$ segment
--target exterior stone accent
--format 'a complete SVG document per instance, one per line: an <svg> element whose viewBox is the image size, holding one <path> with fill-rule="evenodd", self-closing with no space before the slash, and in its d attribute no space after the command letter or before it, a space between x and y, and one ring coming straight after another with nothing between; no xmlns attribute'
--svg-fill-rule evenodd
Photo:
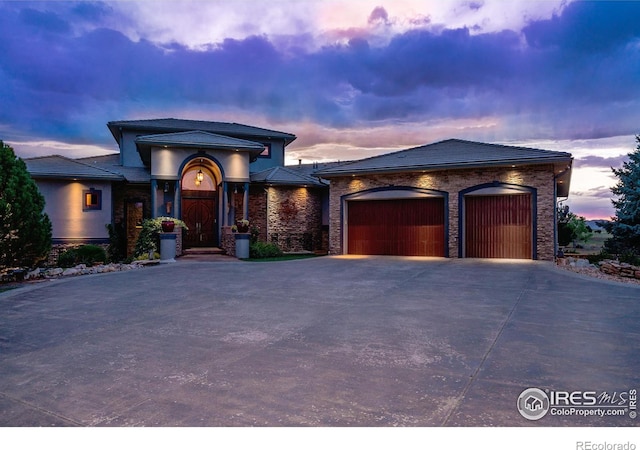
<svg viewBox="0 0 640 450"><path fill-rule="evenodd" d="M231 226L225 226L221 228L220 244L220 248L225 251L227 255L231 256L235 256L235 241L234 234L231 230Z"/></svg>
<svg viewBox="0 0 640 450"><path fill-rule="evenodd" d="M616 261L608 260L600 262L599 266L600 270L605 273L611 275L619 276L627 278L631 278L640 279L640 267L631 265L627 263L623 263Z"/></svg>
<svg viewBox="0 0 640 450"><path fill-rule="evenodd" d="M323 238L322 215L322 189L304 187L300 186L277 186L251 185L249 200L249 212L250 228L252 232L257 232L259 241L276 243L284 252L315 251L325 251L329 248L326 230Z"/></svg>
<svg viewBox="0 0 640 450"><path fill-rule="evenodd" d="M322 190L312 188L284 186L272 186L267 188L266 229L266 240L275 243L285 252L292 252L322 250Z"/></svg>
<svg viewBox="0 0 640 450"><path fill-rule="evenodd" d="M143 205L143 211L142 218L151 218L151 188L149 184L140 185L136 185L124 183L115 183L113 186L112 196L113 202L113 218L115 229L120 229L125 233L127 241L127 256L133 256L135 246L140 230L133 221L131 217L127 217L127 204L131 202L141 202Z"/></svg>
<svg viewBox="0 0 640 450"><path fill-rule="evenodd" d="M475 186L496 181L505 183L537 188L537 258L543 260L554 260L554 217L555 209L554 186L554 174L552 165L533 165L514 168L485 168L422 172L410 172L394 174L382 174L339 177L331 178L329 215L330 223L329 250L331 254L343 254L342 237L341 196L375 188L394 186L403 186L437 190L449 192L449 237L449 257L457 257L459 245L459 213L458 196L460 191Z"/></svg>
<svg viewBox="0 0 640 450"><path fill-rule="evenodd" d="M44 265L47 267L56 267L58 263L59 256L67 250L76 249L84 245L96 245L101 247L107 252L109 244L97 244L90 242L82 243L81 241L80 243L74 242L75 243L58 244L54 244L51 249L47 257L47 259Z"/></svg>
<svg viewBox="0 0 640 450"><path fill-rule="evenodd" d="M263 185L254 186L253 184L250 188L249 199L249 212L250 230L258 230L258 241L267 242L267 194Z"/></svg>

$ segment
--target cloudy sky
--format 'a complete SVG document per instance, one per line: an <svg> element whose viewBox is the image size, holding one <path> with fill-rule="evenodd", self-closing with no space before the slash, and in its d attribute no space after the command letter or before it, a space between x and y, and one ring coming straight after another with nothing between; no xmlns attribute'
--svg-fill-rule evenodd
<svg viewBox="0 0 640 450"><path fill-rule="evenodd" d="M107 121L167 117L237 122L294 133L299 138L288 147L288 162L354 159L450 138L457 138L567 151L575 156L570 205L573 211L593 219L612 216L609 187L615 183L609 167L618 167L636 144L634 136L640 132L640 1L368 0L295 0L153 1L61 2L0 1L0 139L11 144L21 157L55 153L75 157L117 151L116 144L106 128Z"/></svg>

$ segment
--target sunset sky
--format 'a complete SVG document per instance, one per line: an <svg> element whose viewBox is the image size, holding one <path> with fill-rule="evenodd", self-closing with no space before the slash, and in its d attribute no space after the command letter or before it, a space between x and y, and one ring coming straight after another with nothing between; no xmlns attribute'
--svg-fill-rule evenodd
<svg viewBox="0 0 640 450"><path fill-rule="evenodd" d="M615 183L610 167L618 167L636 144L634 135L640 133L640 1L372 0L307 0L153 1L61 2L0 1L0 139L12 145L21 158L52 153L75 157L118 151L106 125L107 121L169 117L243 123L293 133L299 138L287 148L288 163L355 159L452 138L572 152L575 161L569 205L573 211L592 219L612 216L610 187Z"/></svg>

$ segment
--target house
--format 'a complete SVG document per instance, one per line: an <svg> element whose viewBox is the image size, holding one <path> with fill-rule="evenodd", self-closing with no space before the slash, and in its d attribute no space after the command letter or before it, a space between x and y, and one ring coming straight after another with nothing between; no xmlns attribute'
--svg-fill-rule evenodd
<svg viewBox="0 0 640 450"><path fill-rule="evenodd" d="M317 171L315 175L330 180L330 254L378 254L456 257L537 259L552 260L556 253L556 202L559 197L568 197L572 162L572 156L567 153L450 139L432 144L356 161Z"/></svg>
<svg viewBox="0 0 640 450"><path fill-rule="evenodd" d="M183 247L220 247L233 254L232 224L246 217L261 240L276 243L286 251L328 251L333 254L366 254L553 259L555 252L555 199L568 195L572 159L569 153L451 140L356 161L285 166L285 147L297 138L293 134L240 124L174 119L111 121L107 125L120 150L112 155L74 159L56 155L24 160L47 202L46 211L52 220L54 244L108 243L107 224L112 224L126 238L128 254L132 253L143 218L173 215L185 221L189 229L184 236Z"/></svg>
<svg viewBox="0 0 640 450"><path fill-rule="evenodd" d="M112 224L126 236L128 254L132 253L144 218L166 216L180 217L189 226L183 241L184 247L223 247L233 250L231 228L236 220L248 217L262 238L276 242L286 250L318 250L314 244L322 241L322 198L328 198L328 186L316 178L289 170L284 165L284 148L297 137L291 134L241 124L173 119L111 121L107 125L119 147L119 153L105 156L71 159L57 155L24 160L47 202L46 211L52 220L54 244L83 243L105 244L110 240L105 224Z"/></svg>

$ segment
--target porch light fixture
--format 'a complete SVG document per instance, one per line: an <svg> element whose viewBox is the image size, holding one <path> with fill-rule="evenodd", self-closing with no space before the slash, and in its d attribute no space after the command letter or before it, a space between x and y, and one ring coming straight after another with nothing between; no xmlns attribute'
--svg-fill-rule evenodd
<svg viewBox="0 0 640 450"><path fill-rule="evenodd" d="M204 174L200 167L198 171L196 174L195 182L196 186L200 186L200 185L204 179ZM202 159L200 159L200 166L202 163Z"/></svg>

